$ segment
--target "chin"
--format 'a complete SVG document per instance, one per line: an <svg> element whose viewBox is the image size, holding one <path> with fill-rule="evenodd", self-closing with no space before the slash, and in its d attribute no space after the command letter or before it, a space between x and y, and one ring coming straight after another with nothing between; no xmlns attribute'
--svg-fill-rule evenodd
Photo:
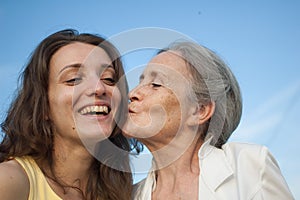
<svg viewBox="0 0 300 200"><path fill-rule="evenodd" d="M131 137L135 138L136 132L137 134L136 130L134 130L135 125L134 127L133 124L131 122L127 121L123 126L122 129L123 135L128 138L133 138Z"/></svg>
<svg viewBox="0 0 300 200"><path fill-rule="evenodd" d="M137 123L132 123L127 121L127 122L123 127L123 133L125 137L129 138L133 138L138 139L147 138L152 136L153 132L149 126L141 125L135 124Z"/></svg>
<svg viewBox="0 0 300 200"><path fill-rule="evenodd" d="M80 138L83 142L93 143L97 143L108 138L111 134L113 129L104 127L97 126L97 128L93 128L89 127L90 128L85 127L79 128L81 127L77 127L78 134Z"/></svg>

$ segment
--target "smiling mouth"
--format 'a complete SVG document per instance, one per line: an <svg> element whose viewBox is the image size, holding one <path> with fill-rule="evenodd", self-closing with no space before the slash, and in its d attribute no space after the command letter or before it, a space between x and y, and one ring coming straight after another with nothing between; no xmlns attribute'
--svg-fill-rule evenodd
<svg viewBox="0 0 300 200"><path fill-rule="evenodd" d="M85 115L108 115L110 113L111 109L109 106L100 106L94 105L96 106L89 106L85 107L81 110L79 112L80 114Z"/></svg>

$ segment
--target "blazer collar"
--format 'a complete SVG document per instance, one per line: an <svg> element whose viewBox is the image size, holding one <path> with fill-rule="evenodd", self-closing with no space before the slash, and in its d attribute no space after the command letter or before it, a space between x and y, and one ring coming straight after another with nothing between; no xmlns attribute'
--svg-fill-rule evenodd
<svg viewBox="0 0 300 200"><path fill-rule="evenodd" d="M200 170L200 178L208 187L214 191L227 179L231 176L233 175L233 171L229 163L223 150L210 145L212 138L209 138L201 147L198 153L199 162Z"/></svg>

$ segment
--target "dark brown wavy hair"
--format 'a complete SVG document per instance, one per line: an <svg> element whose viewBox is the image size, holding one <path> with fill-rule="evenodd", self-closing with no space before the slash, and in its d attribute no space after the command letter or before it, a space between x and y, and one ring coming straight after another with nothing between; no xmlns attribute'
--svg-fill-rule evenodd
<svg viewBox="0 0 300 200"><path fill-rule="evenodd" d="M55 33L47 37L40 43L32 54L19 79L19 88L14 99L9 108L5 119L1 125L2 130L5 134L0 146L0 163L13 157L31 156L36 160L41 160L48 163L53 173L53 134L51 120L45 120L44 116L48 116L49 112L48 88L49 82L49 63L51 58L56 51L62 47L75 42L81 42L98 46L105 50L112 60L118 81L117 85L123 98L119 110L119 114L124 114L127 109L128 100L127 99L128 87L119 53L113 45L102 37L97 35L84 33L80 34L75 30L71 29L67 29ZM135 148L138 152L138 144L134 139L129 140L124 137L118 125L122 125L126 117L120 116L116 120L116 125L109 139L102 141L99 145L98 153L106 163L101 162L95 158L93 164L90 169L88 185L86 191L81 191L84 199L130 199L132 188L132 177L130 172L129 157L129 151ZM66 186L54 175L44 174L52 178L64 187ZM108 150L109 144L114 144L117 148Z"/></svg>

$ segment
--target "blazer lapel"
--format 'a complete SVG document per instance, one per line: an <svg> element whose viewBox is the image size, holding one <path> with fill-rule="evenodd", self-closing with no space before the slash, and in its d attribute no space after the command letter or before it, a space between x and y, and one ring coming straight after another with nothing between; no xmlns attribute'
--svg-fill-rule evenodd
<svg viewBox="0 0 300 200"><path fill-rule="evenodd" d="M203 181L205 185L207 185L211 191L215 191L223 182L231 176L233 175L233 171L229 163L223 150L210 145L209 142L211 141L206 141L202 146L199 151L198 156L199 156L200 176L200 182Z"/></svg>

